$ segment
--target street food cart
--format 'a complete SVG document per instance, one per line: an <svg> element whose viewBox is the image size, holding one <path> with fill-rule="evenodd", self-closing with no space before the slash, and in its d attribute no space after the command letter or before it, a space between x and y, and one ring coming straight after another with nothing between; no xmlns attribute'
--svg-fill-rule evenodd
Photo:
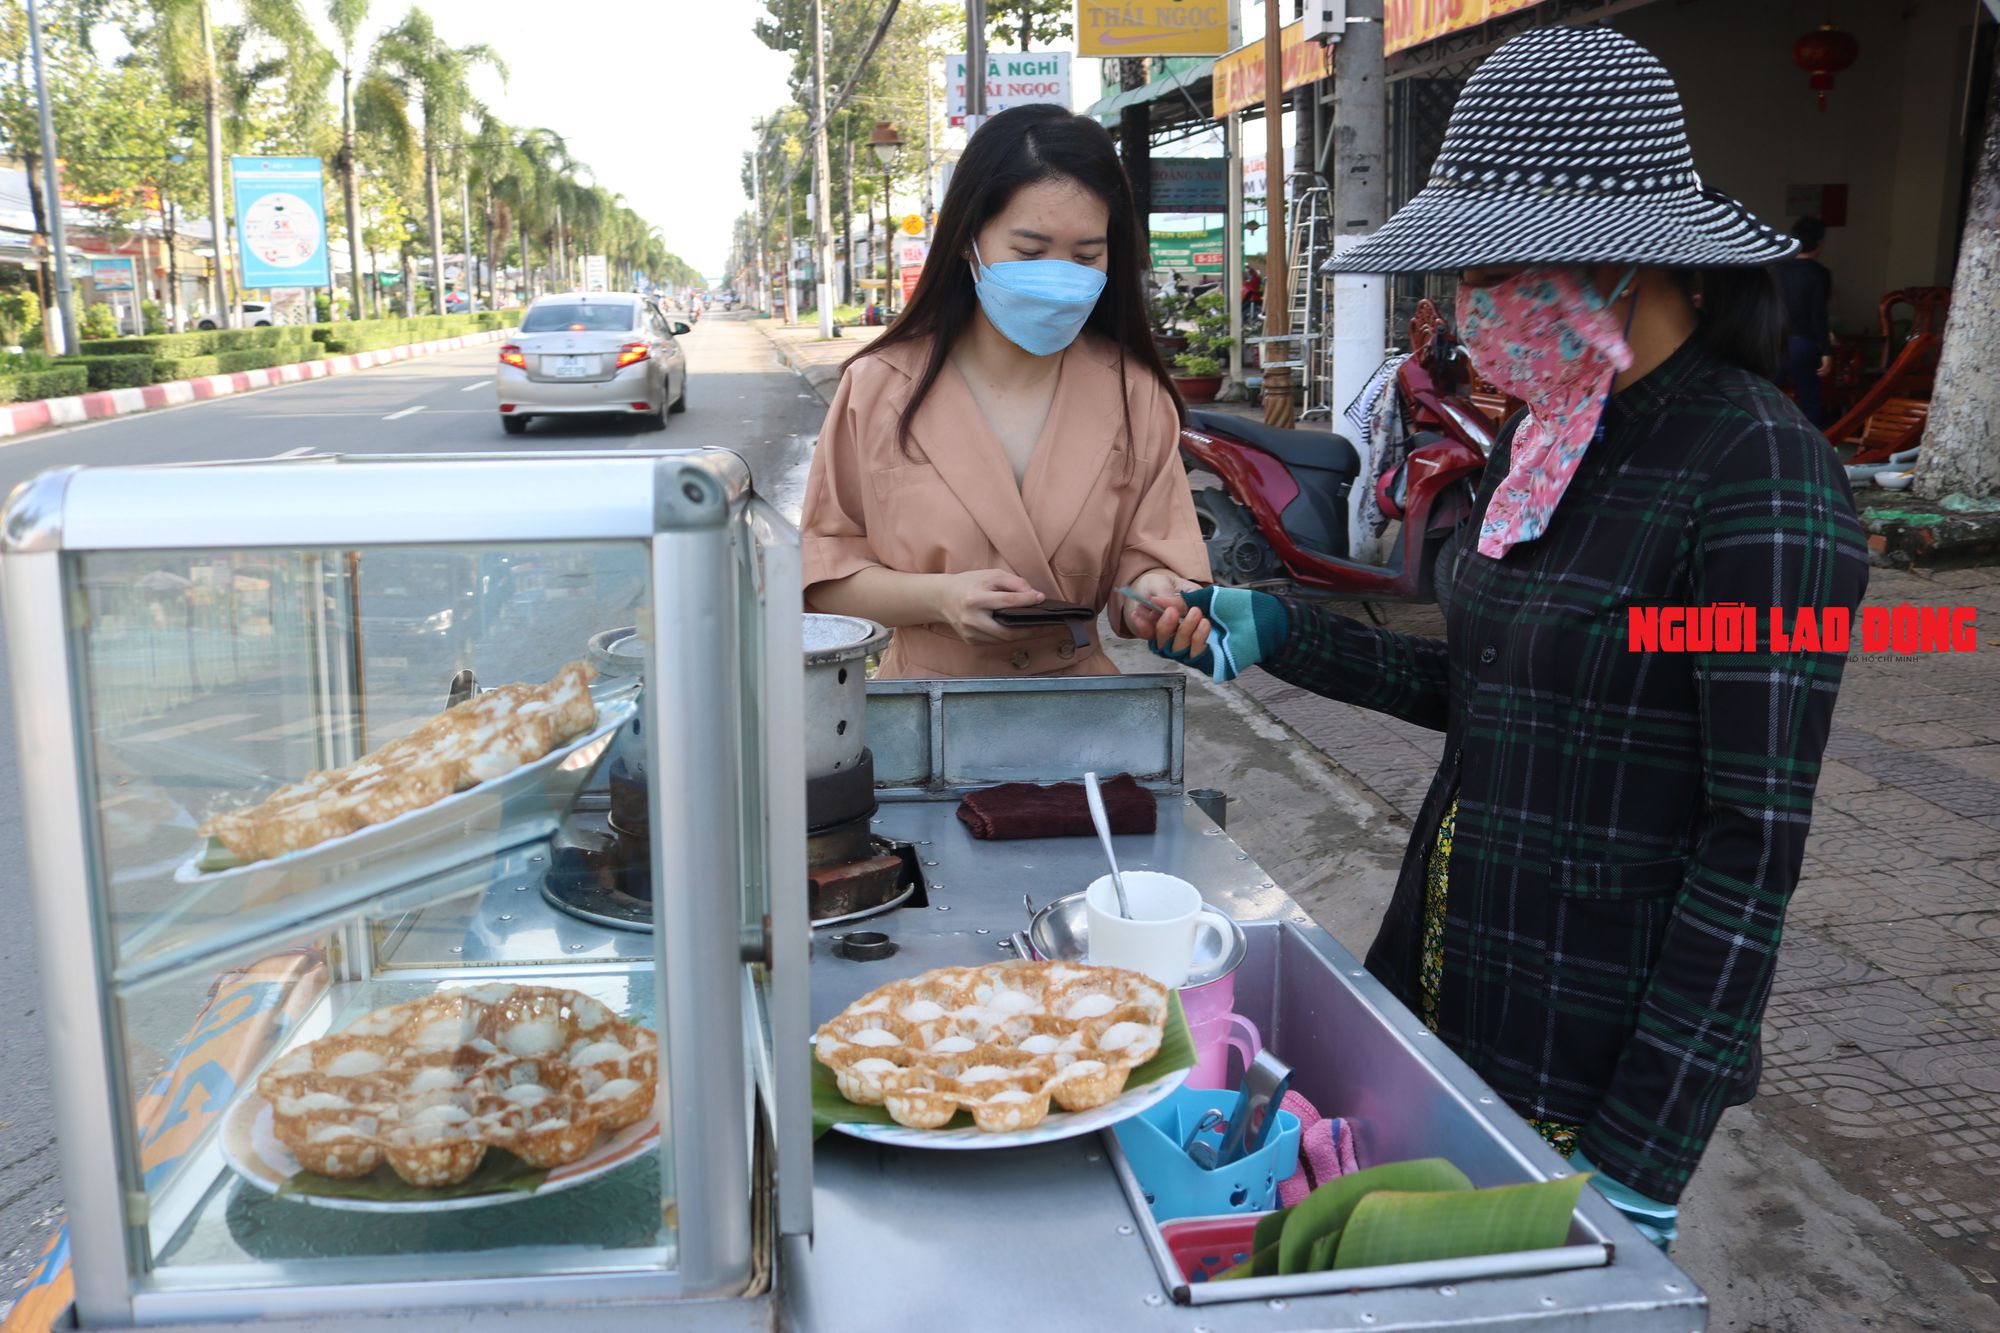
<svg viewBox="0 0 2000 1333"><path fill-rule="evenodd" d="M978 842L954 814L963 793L1000 782L1131 773L1159 805L1157 832L1118 839L1124 865L1179 874L1242 927L1235 1005L1296 1072L1296 1088L1351 1123L1362 1164L1445 1156L1479 1186L1553 1178L1567 1167L1290 899L1183 789L1183 677L866 682L870 627L817 643L802 626L797 532L755 494L741 461L717 451L318 459L198 467L63 469L17 489L4 514L5 607L75 1298L60 1326L363 1328L395 1315L435 1328L851 1328L1388 1329L1423 1325L1683 1331L1704 1326L1706 1298L1588 1190L1562 1247L1529 1253L1228 1282L1192 1282L1179 1266L1113 1133L949 1152L812 1130L810 1033L864 991L935 966L1010 959L1026 910L1079 889L1102 870L1091 839ZM482 1037L446 1059L617 1065L565 1087L578 1115L642 1081L646 1103L582 1141L583 1157L490 1180L320 1188L287 1152L321 1151L316 1049L392 1062L443 1049L395 1016L476 1015ZM578 659L594 667L588 723L518 766L389 820L265 858L221 855L211 820L410 749L439 720L502 704ZM340 1107L326 1136L375 1134Z"/></svg>

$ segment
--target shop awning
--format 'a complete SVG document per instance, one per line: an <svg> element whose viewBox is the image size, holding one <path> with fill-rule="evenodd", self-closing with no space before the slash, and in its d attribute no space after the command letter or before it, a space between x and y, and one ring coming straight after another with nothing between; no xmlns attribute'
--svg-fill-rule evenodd
<svg viewBox="0 0 2000 1333"><path fill-rule="evenodd" d="M1100 99L1082 112L1115 132L1119 128L1125 107L1147 105L1149 133L1157 137L1167 131L1204 125L1210 120L1211 80L1216 58L1167 58L1154 61L1156 66L1165 66L1161 76L1137 89L1117 91Z"/></svg>

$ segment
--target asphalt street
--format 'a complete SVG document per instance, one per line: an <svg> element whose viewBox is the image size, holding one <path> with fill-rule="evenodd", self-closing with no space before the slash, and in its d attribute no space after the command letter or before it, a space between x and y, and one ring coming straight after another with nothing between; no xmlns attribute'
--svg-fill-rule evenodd
<svg viewBox="0 0 2000 1333"><path fill-rule="evenodd" d="M497 349L488 344L328 380L309 382L29 436L0 444L0 493L48 468L69 465L122 465L246 459L314 453L416 453L719 446L735 450L748 461L760 491L795 518L809 452L825 408L803 379L779 364L767 339L728 316L712 316L683 340L689 360L688 407L661 432L644 433L620 421L535 422L525 437L504 437L494 405L492 371ZM0 1012L12 1020L0 1062L0 1315L32 1267L61 1208L20 804L21 770L13 743L13 701L0 712L0 863L13 870L0 878ZM0 691L6 688L4 657L0 657Z"/></svg>

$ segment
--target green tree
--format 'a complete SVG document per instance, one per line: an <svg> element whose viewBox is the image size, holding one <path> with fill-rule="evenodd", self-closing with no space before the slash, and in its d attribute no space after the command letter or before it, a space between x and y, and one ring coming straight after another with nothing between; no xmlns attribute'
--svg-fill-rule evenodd
<svg viewBox="0 0 2000 1333"><path fill-rule="evenodd" d="M1031 42L1047 47L1070 40L1073 35L1074 0L997 0L989 9L989 48L1018 46L1023 52L1032 49Z"/></svg>
<svg viewBox="0 0 2000 1333"><path fill-rule="evenodd" d="M362 224L360 217L355 99L355 84L360 72L357 62L356 39L369 8L369 0L327 0L326 12L339 38L340 48L338 55L342 113L341 143L334 160L341 184L349 255L354 319L363 318Z"/></svg>
<svg viewBox="0 0 2000 1333"><path fill-rule="evenodd" d="M454 48L439 35L433 21L423 9L413 7L402 21L379 38L372 57L375 70L400 89L406 102L419 107L432 269L432 297L435 313L444 313L443 221L439 179L444 159L458 147L464 136L466 117L474 105L467 85L471 71L480 66L492 68L505 80L507 73L504 61L485 43Z"/></svg>

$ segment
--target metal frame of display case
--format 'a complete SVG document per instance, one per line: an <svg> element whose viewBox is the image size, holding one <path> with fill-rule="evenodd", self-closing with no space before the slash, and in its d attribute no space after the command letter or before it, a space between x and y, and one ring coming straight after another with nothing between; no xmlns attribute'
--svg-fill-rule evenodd
<svg viewBox="0 0 2000 1333"><path fill-rule="evenodd" d="M725 450L679 452L323 460L166 468L61 469L17 487L0 522L1 565L20 753L35 757L35 780L22 783L64 1191L69 1214L78 1321L85 1327L446 1307L474 1308L740 1295L771 1263L759 1250L752 1103L759 1100L779 1182L777 1227L794 1234L811 1227L811 1148L806 1040L809 930L803 895L772 890L805 879L798 533L751 491L747 467ZM80 644L69 611L71 557L94 552L619 541L648 543L657 656L652 679L687 684L644 691L658 924L652 954L662 1044L662 1192L677 1208L675 1261L667 1269L173 1292L148 1282L147 1191L136 1188L131 1088L116 1049L111 1009L113 950L80 700ZM280 931L356 911L362 904L332 898L305 904ZM740 903L759 888L770 920L750 930ZM744 792L763 792L743 829Z"/></svg>

